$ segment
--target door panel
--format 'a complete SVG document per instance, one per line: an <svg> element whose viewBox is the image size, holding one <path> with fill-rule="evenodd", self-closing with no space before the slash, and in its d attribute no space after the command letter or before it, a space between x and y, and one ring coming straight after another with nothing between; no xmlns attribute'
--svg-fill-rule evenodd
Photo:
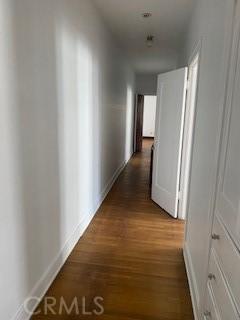
<svg viewBox="0 0 240 320"><path fill-rule="evenodd" d="M156 124L156 132L154 144L153 174L152 195L152 199L161 207L174 217L177 218L178 200L178 194L180 171L180 167L182 143L184 116L186 88L187 68L183 68L178 70L172 71L158 76L158 92L157 101Z"/></svg>

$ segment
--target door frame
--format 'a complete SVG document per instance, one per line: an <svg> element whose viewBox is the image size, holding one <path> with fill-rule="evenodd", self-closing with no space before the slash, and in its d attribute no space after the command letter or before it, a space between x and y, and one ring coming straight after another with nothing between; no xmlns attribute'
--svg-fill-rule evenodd
<svg viewBox="0 0 240 320"><path fill-rule="evenodd" d="M182 148L181 169L179 185L179 194L178 219L186 220L187 216L189 195L189 187L191 176L192 153L193 149L194 141L194 136L197 108L198 86L199 82L200 68L201 55L202 41L200 40L193 51L188 63L188 75L187 90L186 103L184 124L184 128ZM195 82L195 96L192 104L192 98L194 82L191 82L191 74L197 63L197 74ZM189 118L187 118L187 114L190 114Z"/></svg>
<svg viewBox="0 0 240 320"><path fill-rule="evenodd" d="M137 152L141 152L142 148L142 142L143 138L142 134L143 128L143 121L144 101L144 95L140 94L136 94L135 97L135 102L134 121L134 136L133 147L134 153Z"/></svg>

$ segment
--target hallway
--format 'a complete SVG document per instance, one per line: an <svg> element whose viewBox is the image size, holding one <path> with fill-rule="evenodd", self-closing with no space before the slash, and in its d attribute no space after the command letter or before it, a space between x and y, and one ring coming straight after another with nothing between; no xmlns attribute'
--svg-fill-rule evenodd
<svg viewBox="0 0 240 320"><path fill-rule="evenodd" d="M75 296L79 298L86 297L86 311L92 310L94 296L103 296L104 314L99 316L93 315L75 315L73 311L70 316L63 312L62 315L54 315L50 313L46 315L39 314L31 318L36 320L45 319L95 319L118 320L143 319L154 320L192 320L193 316L186 274L182 254L182 245L184 230L184 224L180 221L171 218L149 199L149 174L151 139L146 139L143 144L143 152L134 155L106 198L86 232L76 246L59 274L49 290L46 296L56 298L57 304L53 308L57 313L60 299L62 295L69 307ZM42 305L39 310L43 310Z"/></svg>

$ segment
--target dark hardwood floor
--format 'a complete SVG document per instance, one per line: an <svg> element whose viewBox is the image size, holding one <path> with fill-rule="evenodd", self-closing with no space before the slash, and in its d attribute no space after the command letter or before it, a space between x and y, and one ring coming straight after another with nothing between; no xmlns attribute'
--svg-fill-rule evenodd
<svg viewBox="0 0 240 320"><path fill-rule="evenodd" d="M45 316L43 302L39 305L40 314L31 318L36 320L45 319L83 319L116 320L158 320L193 320L192 307L182 253L184 226L183 222L173 219L150 200L149 192L149 173L151 140L145 139L143 145L143 152L137 154L132 158L103 203L88 229L78 243L45 296L57 298L57 304L52 308L59 314L54 315L49 312ZM94 314L90 315L76 314L76 308L68 315L66 311L59 313L59 307L61 296L65 299L67 305L70 305L74 298L77 296L81 314L83 306L86 311L99 310L94 302L94 296L103 297L104 314L100 315Z"/></svg>

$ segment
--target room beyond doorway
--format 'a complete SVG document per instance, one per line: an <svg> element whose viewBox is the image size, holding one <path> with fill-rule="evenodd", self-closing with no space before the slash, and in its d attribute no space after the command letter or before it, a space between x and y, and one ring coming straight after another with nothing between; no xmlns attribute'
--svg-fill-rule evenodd
<svg viewBox="0 0 240 320"><path fill-rule="evenodd" d="M146 138L154 138L155 134L155 128L156 108L156 103L157 97L155 96L144 96L144 102L143 121L143 137Z"/></svg>
<svg viewBox="0 0 240 320"><path fill-rule="evenodd" d="M155 128L156 110L157 96L155 95L143 95L139 94L136 96L135 115L134 138L134 152L141 152L142 148L143 138L154 138L155 134Z"/></svg>

